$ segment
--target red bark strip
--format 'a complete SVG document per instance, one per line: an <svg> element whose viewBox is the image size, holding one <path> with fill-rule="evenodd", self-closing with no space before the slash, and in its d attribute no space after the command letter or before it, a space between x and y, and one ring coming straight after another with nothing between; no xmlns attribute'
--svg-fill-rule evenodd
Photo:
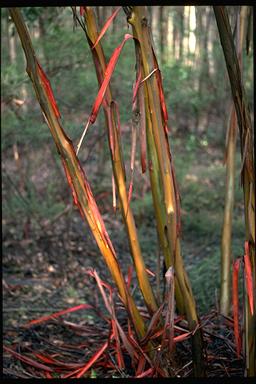
<svg viewBox="0 0 256 384"><path fill-rule="evenodd" d="M53 109L54 113L57 118L61 117L56 101L53 94L52 88L50 82L47 77L41 66L38 61L36 61L40 78L42 80L43 86L48 97L51 105Z"/></svg>
<svg viewBox="0 0 256 384"><path fill-rule="evenodd" d="M105 94L112 76L114 70L123 47L125 43L128 39L133 38L133 36L129 34L126 34L122 42L114 51L110 59L106 69L104 79L99 90L96 98L90 115L78 144L76 154L78 154L80 148L84 137L87 130L90 124L93 124L96 120L100 107L104 99Z"/></svg>
<svg viewBox="0 0 256 384"><path fill-rule="evenodd" d="M54 313L50 315L44 316L37 319L31 321L24 325L24 327L29 327L33 325L41 323L51 319L56 318L65 314L69 313L74 312L81 309L89 309L93 308L91 305L87 304L80 304L80 305L64 310Z"/></svg>
<svg viewBox="0 0 256 384"><path fill-rule="evenodd" d="M88 370L99 358L104 352L107 349L108 345L108 341L106 341L103 345L93 356L87 363L80 371L76 376L76 378L79 378L83 376Z"/></svg>
<svg viewBox="0 0 256 384"><path fill-rule="evenodd" d="M123 47L126 41L134 37L130 34L126 34L122 42L114 51L110 59L106 69L104 79L101 86L97 96L94 104L92 110L90 117L90 122L92 125L95 121L97 117L99 109L101 105L106 91L110 81L112 75Z"/></svg>
<svg viewBox="0 0 256 384"><path fill-rule="evenodd" d="M239 329L239 312L238 291L238 276L240 264L240 259L236 259L233 263L233 290L232 294L233 308L234 328L235 341L236 347L237 357L239 358L240 357L241 347L241 341Z"/></svg>
<svg viewBox="0 0 256 384"><path fill-rule="evenodd" d="M62 157L62 162L64 169L67 180L72 192L73 199L74 205L78 206L78 201L75 189L73 185L71 177L68 170L67 169L65 161L64 161Z"/></svg>
<svg viewBox="0 0 256 384"><path fill-rule="evenodd" d="M45 373L45 377L48 379L50 379L55 378L50 374L51 373L46 371Z"/></svg>
<svg viewBox="0 0 256 384"><path fill-rule="evenodd" d="M10 353L18 359L28 364L29 365L36 367L34 368L45 370L43 371L53 372L53 369L43 364L37 362L31 359L26 356L21 355L21 354L16 352L10 348L3 346L3 349L8 352Z"/></svg>
<svg viewBox="0 0 256 384"><path fill-rule="evenodd" d="M133 105L134 105L138 92L141 81L141 76L142 78L141 71L141 66L139 70L138 76L134 85L133 90L133 97L132 101Z"/></svg>
<svg viewBox="0 0 256 384"><path fill-rule="evenodd" d="M96 41L92 47L91 49L94 49L97 45L108 29L112 22L114 20L121 8L122 7L118 7L113 13L107 20L102 29Z"/></svg>
<svg viewBox="0 0 256 384"><path fill-rule="evenodd" d="M249 299L249 303L251 314L253 315L254 312L253 289L252 269L251 265L249 251L249 243L247 240L245 243L245 244L244 267L245 265L245 279L246 283L247 293Z"/></svg>
<svg viewBox="0 0 256 384"><path fill-rule="evenodd" d="M157 81L159 92L160 101L161 105L162 115L164 123L165 130L168 135L169 130L168 127L168 114L166 106L165 99L164 95L163 88L162 78L160 70L158 70L156 74ZM159 69L156 57L156 56L154 51L152 47L155 68L157 68Z"/></svg>
<svg viewBox="0 0 256 384"><path fill-rule="evenodd" d="M187 332L187 333L182 334L178 336L174 337L174 339L173 339L175 343L180 342L186 339L190 336L191 336L191 332Z"/></svg>
<svg viewBox="0 0 256 384"><path fill-rule="evenodd" d="M147 168L146 161L146 145L147 147L146 138L146 125L145 110L144 97L142 88L140 88L138 92L139 103L140 117L140 131L139 135L140 141L140 157L141 163L142 173L145 173Z"/></svg>
<svg viewBox="0 0 256 384"><path fill-rule="evenodd" d="M151 377L152 377L155 370L154 368L149 368L149 369L140 374L136 376L136 378Z"/></svg>

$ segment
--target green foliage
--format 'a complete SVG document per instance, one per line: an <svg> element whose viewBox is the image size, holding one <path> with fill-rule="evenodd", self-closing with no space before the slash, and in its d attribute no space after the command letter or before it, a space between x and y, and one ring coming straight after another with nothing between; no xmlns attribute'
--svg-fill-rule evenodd
<svg viewBox="0 0 256 384"><path fill-rule="evenodd" d="M20 190L18 177L13 179L12 182L5 172L3 174L3 182L9 184L9 188L10 190L3 200L2 209L3 207L3 216L14 221L16 217L30 218L38 222L43 219L50 219L64 210L66 204L62 201L58 201L56 197L58 193L57 184L52 182L47 184L43 195L48 197L47 198L43 198L42 194L40 194L34 183L30 179L26 178L23 192Z"/></svg>
<svg viewBox="0 0 256 384"><path fill-rule="evenodd" d="M25 7L27 8L23 8L23 11L24 17L27 23L33 24L34 23L38 20L38 18L42 12L42 8L40 7Z"/></svg>

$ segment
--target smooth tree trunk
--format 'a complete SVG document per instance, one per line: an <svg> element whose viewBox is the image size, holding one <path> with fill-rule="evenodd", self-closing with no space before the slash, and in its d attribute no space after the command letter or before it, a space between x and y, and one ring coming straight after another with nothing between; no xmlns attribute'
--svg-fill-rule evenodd
<svg viewBox="0 0 256 384"><path fill-rule="evenodd" d="M181 313L185 313L188 321L189 329L195 332L192 338L192 344L194 371L194 376L204 376L204 371L201 330L195 331L199 325L199 320L197 315L195 302L189 280L184 267L181 254L180 239L180 215L179 199L172 157L170 152L168 138L166 131L166 122L163 117L162 105L160 101L160 87L156 75L152 75L152 69L158 68L157 61L153 48L147 16L147 9L143 6L134 6L131 11L127 12L128 15L127 20L132 26L135 39L135 46L137 62L137 66L141 66L143 78L147 79L143 84L146 121L146 129L148 153L148 163L150 174L151 186L156 218L158 234L162 250L165 257L166 270L173 265L175 273L175 286L176 304Z"/></svg>
<svg viewBox="0 0 256 384"><path fill-rule="evenodd" d="M226 184L225 203L222 233L221 248L221 276L220 299L220 312L227 317L229 315L230 307L231 269L232 252L231 248L232 228L232 220L234 200L235 180L235 160L237 136L237 124L235 107L232 105L228 130L227 135L227 139L225 159L226 163ZM238 20L236 29L237 33L236 34L238 58L241 70L242 70L242 54L246 23L245 16L246 18L247 7L243 6Z"/></svg>
<svg viewBox="0 0 256 384"><path fill-rule="evenodd" d="M241 179L243 187L244 195L245 225L245 241L249 248L249 257L252 270L252 293L254 300L253 314L250 310L248 296L245 299L245 345L246 367L247 375L252 377L256 375L256 360L255 356L256 350L256 315L256 297L255 293L256 277L255 242L255 171L254 158L253 137L252 126L249 107L246 98L245 90L242 81L242 77L238 59L232 35L231 29L227 12L225 6L214 6L214 11L219 32L220 39L225 59L231 87L232 94L237 116L240 138L242 166L241 169Z"/></svg>

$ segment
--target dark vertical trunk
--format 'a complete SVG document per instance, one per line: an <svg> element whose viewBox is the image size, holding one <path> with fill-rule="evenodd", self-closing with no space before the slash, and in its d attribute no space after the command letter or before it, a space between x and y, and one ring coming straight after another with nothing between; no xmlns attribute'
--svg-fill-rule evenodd
<svg viewBox="0 0 256 384"><path fill-rule="evenodd" d="M95 6L95 10L97 22L98 28L100 25L101 17L100 6Z"/></svg>
<svg viewBox="0 0 256 384"><path fill-rule="evenodd" d="M102 8L101 27L101 29L104 24L107 18L107 12L108 6L103 6Z"/></svg>
<svg viewBox="0 0 256 384"><path fill-rule="evenodd" d="M118 24L117 18L113 18L115 19L112 21L112 31L113 35L115 35L117 30L117 22ZM111 14L113 14L117 8L116 6L113 6L111 12Z"/></svg>
<svg viewBox="0 0 256 384"><path fill-rule="evenodd" d="M39 38L40 36L42 50L43 60L45 64L45 69L49 71L50 69L50 63L48 59L47 51L46 46L46 36L45 23L46 18L47 20L46 10L44 13L40 13L38 20L39 24Z"/></svg>
<svg viewBox="0 0 256 384"><path fill-rule="evenodd" d="M159 9L159 21L160 41L160 54L161 64L167 63L166 62L166 55L167 45L168 25L168 9L170 9L166 6L160 6Z"/></svg>
<svg viewBox="0 0 256 384"><path fill-rule="evenodd" d="M149 22L149 23L152 29L152 6L151 6L146 7L148 8Z"/></svg>
<svg viewBox="0 0 256 384"><path fill-rule="evenodd" d="M173 39L172 46L173 56L176 57L176 49L177 43L176 45L178 33L176 17L176 10L175 10L172 15L173 32Z"/></svg>
<svg viewBox="0 0 256 384"><path fill-rule="evenodd" d="M183 58L183 46L184 28L184 6L179 6L179 59L182 60Z"/></svg>
<svg viewBox="0 0 256 384"><path fill-rule="evenodd" d="M17 55L16 50L16 36L15 38L16 32L12 24L9 24L8 27L8 32L9 48L9 52L10 64L15 64Z"/></svg>
<svg viewBox="0 0 256 384"><path fill-rule="evenodd" d="M160 58L162 64L164 60L164 30L163 26L164 22L164 6L160 6L159 9L159 21L160 39Z"/></svg>
<svg viewBox="0 0 256 384"><path fill-rule="evenodd" d="M198 96L199 100L202 100L204 92L208 92L209 90L210 79L209 62L208 50L209 36L209 27L212 15L212 9L208 6L206 7L198 7L196 14L198 25L197 37L198 41L198 55L200 70L198 81ZM196 114L196 119L195 126L197 132L201 132L206 129L207 117L206 117L209 111L204 110L204 116L201 111L197 109Z"/></svg>
<svg viewBox="0 0 256 384"><path fill-rule="evenodd" d="M162 6L160 6L159 9L159 22L160 40L160 56L161 64L164 64L165 60L166 41L166 25L165 27L166 21L166 16L165 18L166 11L166 7Z"/></svg>

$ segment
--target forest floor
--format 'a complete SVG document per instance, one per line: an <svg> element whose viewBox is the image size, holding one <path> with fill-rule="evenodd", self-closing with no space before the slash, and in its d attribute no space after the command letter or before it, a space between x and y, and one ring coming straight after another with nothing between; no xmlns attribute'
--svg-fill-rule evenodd
<svg viewBox="0 0 256 384"><path fill-rule="evenodd" d="M38 350L51 350L69 344L75 349L75 343L86 343L86 337L93 339L91 347L95 346L107 332L103 325L101 331L92 336L93 327L102 324L93 311L82 310L62 316L63 320L52 320L32 328L23 328L25 324L31 320L86 303L97 305L106 314L98 289L93 279L88 277L86 271L90 268L96 269L101 279L113 285L110 275L92 237L88 225L82 221L77 210L73 207L69 191L60 166L48 145L39 150L20 153L19 164L13 157L11 151L3 160L3 213L2 217L3 281L3 342L9 349L13 343L18 351L29 351L32 346ZM231 320L227 320L228 327L217 336L217 329L224 325L218 315L218 302L220 271L220 241L224 202L225 172L222 149L191 140L185 143L177 136L173 149L176 171L181 195L182 221L182 250L185 266L190 278L200 315L211 329L205 337L208 344L208 353L214 363L208 371L208 376L243 376L243 360L236 358ZM114 246L124 274L127 275L129 268L132 264L124 228L122 224L119 212L114 213L112 207L111 174L103 175L104 162L98 165L99 159L94 160L94 168L90 166L88 176ZM157 273L157 262L158 246L150 190L148 180L138 172L134 189L132 205L147 266L153 273ZM234 258L241 256L243 250L244 234L242 193L239 183L239 168L240 158L237 154L237 179L232 248ZM4 353L4 377L42 377L26 364L10 355L6 349ZM88 377L122 377L120 372L105 373L101 368L89 370ZM77 333L65 323L66 320L75 322L84 328ZM136 300L141 301L133 270L133 278L132 282ZM209 350L209 344L218 346L215 352ZM151 276L151 281L156 290L156 277ZM184 376L190 375L191 369L184 369ZM25 201L22 209L22 195ZM28 170L24 177L23 169ZM51 211L52 205L57 209ZM127 378L130 372L125 372Z"/></svg>

